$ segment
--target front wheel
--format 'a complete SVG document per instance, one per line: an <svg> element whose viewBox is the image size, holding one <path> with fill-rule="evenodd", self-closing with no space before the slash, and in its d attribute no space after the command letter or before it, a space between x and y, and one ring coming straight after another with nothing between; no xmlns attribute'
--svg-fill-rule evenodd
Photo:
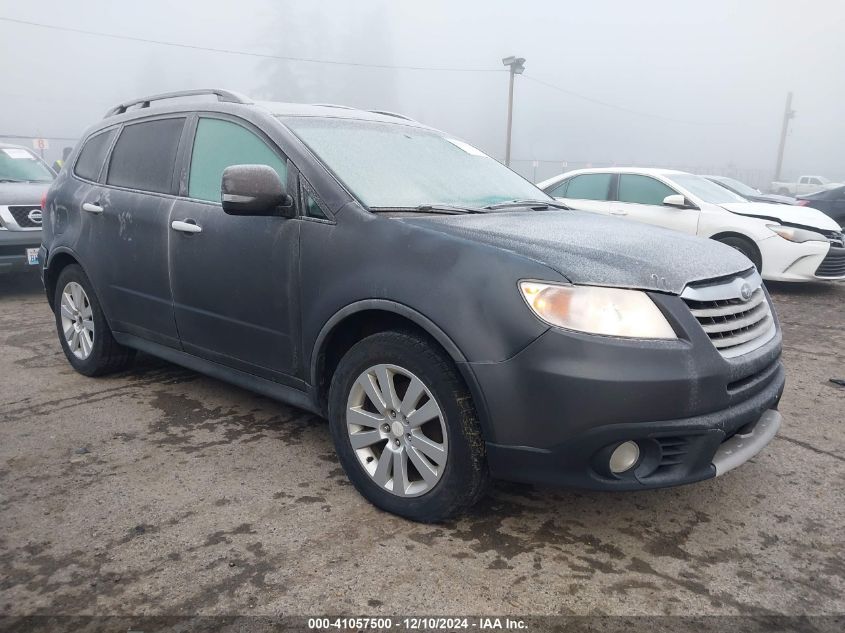
<svg viewBox="0 0 845 633"><path fill-rule="evenodd" d="M329 422L336 450L346 474L361 494L379 508L416 521L437 522L459 514L477 501L484 491L488 478L484 444L470 394L450 359L430 341L416 334L401 332L385 332L370 336L355 344L341 360L333 377L329 395Z"/></svg>
<svg viewBox="0 0 845 633"><path fill-rule="evenodd" d="M759 251L755 245L749 240L739 237L729 236L716 240L735 249L747 257L754 265L759 273L762 269L762 260Z"/></svg>
<svg viewBox="0 0 845 633"><path fill-rule="evenodd" d="M117 343L113 337L90 281L80 266L75 264L68 266L62 270L57 281L54 298L55 319L61 345L67 359L78 372L88 376L97 376L123 369L134 358L134 351Z"/></svg>

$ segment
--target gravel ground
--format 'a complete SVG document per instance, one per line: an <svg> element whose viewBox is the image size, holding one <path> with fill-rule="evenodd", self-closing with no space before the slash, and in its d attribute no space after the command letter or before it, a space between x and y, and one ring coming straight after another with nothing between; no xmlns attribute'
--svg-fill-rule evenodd
<svg viewBox="0 0 845 633"><path fill-rule="evenodd" d="M831 377L845 378L845 284L772 287L783 325L788 383L781 407L785 417L781 433L759 457L725 477L682 488L636 493L599 493L499 484L469 516L439 527L414 524L376 510L355 493L336 460L324 420L156 359L142 356L131 370L109 378L89 379L73 372L61 353L50 312L36 276L4 276L0 286L0 614L206 614L710 614L845 614L845 389L828 382Z"/></svg>

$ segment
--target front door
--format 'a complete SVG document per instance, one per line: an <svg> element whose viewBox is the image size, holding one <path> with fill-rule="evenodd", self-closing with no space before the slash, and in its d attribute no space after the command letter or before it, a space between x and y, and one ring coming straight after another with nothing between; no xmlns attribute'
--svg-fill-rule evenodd
<svg viewBox="0 0 845 633"><path fill-rule="evenodd" d="M261 164L273 167L285 183L287 179L286 159L274 144L256 129L239 120L201 116L198 120L191 153L186 194L177 201L170 215L170 269L176 321L183 348L187 352L260 376L277 380L293 373L297 346L299 278L298 271L300 221L293 218L233 216L224 213L221 204L221 178L225 167L240 164Z"/></svg>
<svg viewBox="0 0 845 633"><path fill-rule="evenodd" d="M664 183L650 176L624 173L619 175L617 194L614 201L609 202L610 212L630 219L675 230L694 235L697 233L700 210L693 208L682 208L664 205L663 201L667 196L679 193Z"/></svg>

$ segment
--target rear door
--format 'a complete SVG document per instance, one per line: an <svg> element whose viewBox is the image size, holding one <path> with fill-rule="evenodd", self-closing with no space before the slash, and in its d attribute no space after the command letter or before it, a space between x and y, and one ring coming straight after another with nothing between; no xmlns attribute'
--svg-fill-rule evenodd
<svg viewBox="0 0 845 633"><path fill-rule="evenodd" d="M241 119L224 115L203 114L193 123L196 129L187 161L187 176L181 197L172 209L171 222L186 222L197 226L200 232L185 232L171 228L169 253L176 319L183 348L187 352L260 376L296 385L285 377L293 372L298 328L299 264L299 220L276 217L231 216L223 212L221 201L221 178L225 167L240 164L264 164L275 168L293 196L296 192L295 176L288 174L286 158L278 147L258 129Z"/></svg>
<svg viewBox="0 0 845 633"><path fill-rule="evenodd" d="M647 175L619 173L617 190L613 201L609 203L612 214L621 216L638 221L668 228L695 235L698 227L699 209L685 209L664 205L663 201L668 195L680 194L676 190L657 179Z"/></svg>
<svg viewBox="0 0 845 633"><path fill-rule="evenodd" d="M554 189L549 190L548 194L564 202L569 206L575 209L604 214L611 213L608 204L608 200L614 175L610 173L596 173L594 174L584 174L576 175L564 181Z"/></svg>
<svg viewBox="0 0 845 633"><path fill-rule="evenodd" d="M183 114L151 118L124 124L113 147L105 171L105 184L89 193L82 208L90 230L89 260L93 267L94 283L103 301L112 329L175 347L179 344L173 313L168 266L167 244L169 236L168 222L171 209L176 199L175 178L176 159L186 119Z"/></svg>

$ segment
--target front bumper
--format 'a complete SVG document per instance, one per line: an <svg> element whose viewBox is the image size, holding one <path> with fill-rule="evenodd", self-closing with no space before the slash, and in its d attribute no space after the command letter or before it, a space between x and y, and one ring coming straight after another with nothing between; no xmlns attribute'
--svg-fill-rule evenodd
<svg viewBox="0 0 845 633"><path fill-rule="evenodd" d="M763 265L762 275L765 280L794 282L818 280L845 280L845 255L840 254L844 249L831 247L827 242L811 241L800 243L790 242L774 235L757 243L760 249Z"/></svg>
<svg viewBox="0 0 845 633"><path fill-rule="evenodd" d="M613 339L551 329L511 359L500 363L469 363L485 398L488 465L494 478L596 489L634 490L678 485L710 478L737 465L737 441L748 447L753 437L754 455L771 437L772 424L784 386L780 331L760 348L737 358L723 359L680 298L654 294L653 298L680 336L677 342ZM619 475L609 470L610 453L626 441L637 441L641 456L635 467ZM753 455L749 450L738 452L743 462ZM731 462L725 453L733 450Z"/></svg>
<svg viewBox="0 0 845 633"><path fill-rule="evenodd" d="M0 230L0 273L26 271L38 271L40 267L29 263L26 254L26 249L32 248L37 249L41 246L42 231L22 231Z"/></svg>

